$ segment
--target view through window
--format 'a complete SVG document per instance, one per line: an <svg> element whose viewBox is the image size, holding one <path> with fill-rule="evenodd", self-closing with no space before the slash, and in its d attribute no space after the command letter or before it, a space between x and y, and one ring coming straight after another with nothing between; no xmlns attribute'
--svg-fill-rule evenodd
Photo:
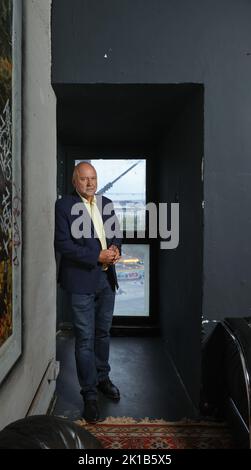
<svg viewBox="0 0 251 470"><path fill-rule="evenodd" d="M120 260L116 265L116 269L119 287L116 294L115 308L114 315L133 316L149 316L149 246L141 244L124 244L122 248L122 256Z"/></svg>

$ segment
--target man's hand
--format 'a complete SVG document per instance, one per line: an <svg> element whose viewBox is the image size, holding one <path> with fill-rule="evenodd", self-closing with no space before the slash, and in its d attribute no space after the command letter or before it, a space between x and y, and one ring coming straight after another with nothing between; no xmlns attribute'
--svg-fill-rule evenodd
<svg viewBox="0 0 251 470"><path fill-rule="evenodd" d="M119 250L117 246L116 245L112 245L109 247L109 251L110 249L115 255L113 263L114 264L119 260L120 256Z"/></svg>
<svg viewBox="0 0 251 470"><path fill-rule="evenodd" d="M103 264L108 264L106 265L112 264L114 263L115 257L116 255L114 251L109 249L104 249L106 250L101 250L99 256L98 261Z"/></svg>

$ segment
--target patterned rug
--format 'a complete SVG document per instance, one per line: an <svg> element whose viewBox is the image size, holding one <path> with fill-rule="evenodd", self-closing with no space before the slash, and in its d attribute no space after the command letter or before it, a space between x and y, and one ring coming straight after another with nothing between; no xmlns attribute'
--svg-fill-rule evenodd
<svg viewBox="0 0 251 470"><path fill-rule="evenodd" d="M89 424L82 420L76 422L82 426L96 437L102 444L104 448L111 449L229 449L234 448L233 440L229 430L224 423L202 422L183 421L181 422L169 422L162 420L152 420L147 418L139 420L131 418L118 418L108 417L105 421L95 424Z"/></svg>

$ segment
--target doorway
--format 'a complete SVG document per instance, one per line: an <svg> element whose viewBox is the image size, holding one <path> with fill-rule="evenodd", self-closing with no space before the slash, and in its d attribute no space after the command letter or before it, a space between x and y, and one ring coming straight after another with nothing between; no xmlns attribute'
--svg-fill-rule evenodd
<svg viewBox="0 0 251 470"><path fill-rule="evenodd" d="M160 250L160 239L131 240L125 244L136 250L141 245L148 246L148 253L135 256L131 252L131 259L144 260L144 266L148 266L149 274L148 284L144 281L144 289L149 301L147 314L139 315L121 314L114 317L113 332L120 335L161 335L175 367L194 403L198 403L200 382L202 300L203 219L203 121L204 89L202 84L156 85L121 85L117 84L71 85L59 85L54 85L57 96L58 158L58 197L70 191L70 180L75 161L84 159L101 162L108 167L110 162L120 161L122 174L124 164L139 160L145 161L146 169L146 201L174 203L179 203L180 237L178 247L173 250ZM68 312L63 293L58 293L58 325L69 324Z"/></svg>

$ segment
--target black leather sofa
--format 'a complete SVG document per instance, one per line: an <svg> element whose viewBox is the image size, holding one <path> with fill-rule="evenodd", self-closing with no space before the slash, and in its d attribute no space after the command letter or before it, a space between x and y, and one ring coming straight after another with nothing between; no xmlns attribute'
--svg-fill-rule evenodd
<svg viewBox="0 0 251 470"><path fill-rule="evenodd" d="M61 417L42 415L35 416L32 416L15 421L4 428L0 433L0 449L102 449L101 443L90 433L70 420Z"/></svg>
<svg viewBox="0 0 251 470"><path fill-rule="evenodd" d="M251 317L245 317L243 318L226 318L218 324L206 341L203 346L202 357L202 385L201 408L203 414L211 415L216 419L227 419L232 428L238 447L243 448L251 448L251 390L250 386L251 374Z"/></svg>

